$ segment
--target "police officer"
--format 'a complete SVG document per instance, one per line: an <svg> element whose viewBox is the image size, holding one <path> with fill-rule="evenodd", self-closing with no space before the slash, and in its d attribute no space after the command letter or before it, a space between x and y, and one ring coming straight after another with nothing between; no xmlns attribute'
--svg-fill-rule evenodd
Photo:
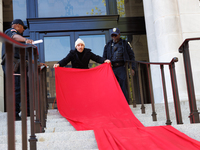
<svg viewBox="0 0 200 150"><path fill-rule="evenodd" d="M127 86L127 79L126 74L125 61L127 60L131 60L135 61L135 58L134 53L130 45L127 41L120 38L120 30L117 28L113 28L111 34L112 40L111 40L105 45L104 50L103 57L106 59L110 59L111 61L113 71L118 81L126 99L129 105ZM136 64L132 63L132 75L134 75L135 65Z"/></svg>
<svg viewBox="0 0 200 150"><path fill-rule="evenodd" d="M11 28L7 29L5 32L8 36L19 42L28 44L27 43L31 44L33 41L33 40L23 37L23 32L27 29L27 25L26 27L21 19L14 19L11 24ZM20 108L20 77L19 75L15 75L15 110L16 120L21 120L21 117L19 116ZM14 70L15 74L20 74L19 61L20 58L19 53L19 48L15 48L14 57ZM3 43L2 50L2 66L5 76L5 69L6 71L5 64L5 46ZM28 115L30 115L29 112L29 102L28 89L27 91L27 99ZM26 87L28 88L28 86Z"/></svg>

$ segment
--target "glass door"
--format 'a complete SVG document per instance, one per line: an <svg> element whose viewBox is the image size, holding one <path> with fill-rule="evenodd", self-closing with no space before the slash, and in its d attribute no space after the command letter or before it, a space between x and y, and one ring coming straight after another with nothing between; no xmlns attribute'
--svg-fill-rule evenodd
<svg viewBox="0 0 200 150"><path fill-rule="evenodd" d="M54 102L56 97L55 84L55 74L54 70L53 65L65 57L69 52L72 48L72 43L70 43L74 41L74 33L68 32L64 32L60 33L44 33L40 34L40 38L43 39L44 42L40 46L40 53L41 59L40 61L45 63L47 66L47 71L46 75L47 79L47 92L48 102L52 103Z"/></svg>

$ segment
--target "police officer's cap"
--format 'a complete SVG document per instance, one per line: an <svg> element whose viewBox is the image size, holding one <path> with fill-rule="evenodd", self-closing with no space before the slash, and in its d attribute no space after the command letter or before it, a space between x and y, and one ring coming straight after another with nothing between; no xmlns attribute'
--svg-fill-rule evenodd
<svg viewBox="0 0 200 150"><path fill-rule="evenodd" d="M113 28L112 31L111 35L116 35L120 34L120 30L117 28Z"/></svg>
<svg viewBox="0 0 200 150"><path fill-rule="evenodd" d="M23 24L25 23L20 19L16 19L12 21L11 25L15 24L19 24L23 26L25 30L26 29L29 28Z"/></svg>

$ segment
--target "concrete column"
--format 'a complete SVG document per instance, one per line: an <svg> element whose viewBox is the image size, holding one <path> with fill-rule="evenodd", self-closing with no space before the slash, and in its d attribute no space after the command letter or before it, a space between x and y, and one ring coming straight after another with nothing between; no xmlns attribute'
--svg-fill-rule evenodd
<svg viewBox="0 0 200 150"><path fill-rule="evenodd" d="M180 15L180 20L182 32L182 36L183 36L182 40L189 38L193 38L197 37L200 38L200 24L199 26L200 20L200 1L198 0L190 0L192 1L184 0L177 0L178 2L179 11ZM199 68L200 60L200 40L196 41L189 42L189 46L191 63L193 78L195 93L197 101L198 100L200 99L200 81L199 77L200 73L200 66Z"/></svg>
<svg viewBox="0 0 200 150"><path fill-rule="evenodd" d="M184 70L183 66L182 55L178 51L178 49L183 40L182 37L182 32L180 21L179 9L177 0L143 0L145 16L147 34L149 53L149 58L151 62L170 62L173 57L178 57L179 61L176 65L176 72L180 99L186 99L186 86L184 76L183 74ZM164 102L163 99L161 80L159 67L152 67L151 73L153 80L152 79L153 84L154 96L156 103ZM166 81L168 100L173 101L171 86L170 76L168 67L165 68L166 77Z"/></svg>
<svg viewBox="0 0 200 150"><path fill-rule="evenodd" d="M4 88L3 75L3 71L1 65L0 66L0 111L4 112ZM2 0L0 0L0 31L3 32L3 9ZM0 54L1 56L2 47L2 43L0 43ZM0 63L2 61L0 56Z"/></svg>
<svg viewBox="0 0 200 150"><path fill-rule="evenodd" d="M155 32L154 21L154 16L152 0L143 0L144 13L146 28L147 41L149 54L149 61L152 62L157 62L159 61L156 37ZM158 92L154 92L155 103L156 102L158 102L158 98L159 100L162 96L162 90L161 90L159 82L154 82L157 80L155 79L161 80L160 77L155 73L159 71L157 67L152 66L151 69L153 85L153 90Z"/></svg>

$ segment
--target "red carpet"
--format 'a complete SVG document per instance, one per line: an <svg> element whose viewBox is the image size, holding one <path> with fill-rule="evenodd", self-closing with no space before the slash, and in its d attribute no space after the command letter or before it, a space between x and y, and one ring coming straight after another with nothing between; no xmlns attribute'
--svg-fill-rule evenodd
<svg viewBox="0 0 200 150"><path fill-rule="evenodd" d="M103 64L99 66L91 69L82 69L64 68L60 67L55 69L56 83L56 90L57 104L60 114L64 117L74 126L76 130L94 130L95 136L100 150L200 150L200 142L197 141L180 132L171 126L144 127L138 119L133 114L127 103L118 83L114 75L110 64Z"/></svg>

